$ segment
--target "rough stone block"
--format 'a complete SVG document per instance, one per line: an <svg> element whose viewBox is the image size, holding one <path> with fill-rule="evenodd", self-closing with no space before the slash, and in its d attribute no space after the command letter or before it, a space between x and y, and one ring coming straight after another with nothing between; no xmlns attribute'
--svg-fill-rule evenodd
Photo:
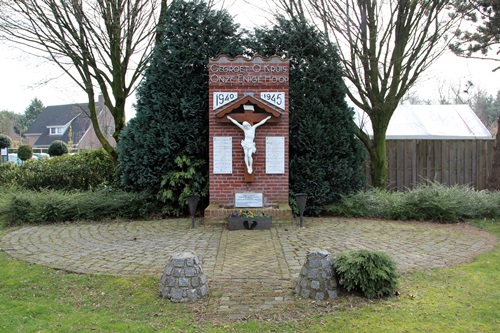
<svg viewBox="0 0 500 333"><path fill-rule="evenodd" d="M160 280L160 297L168 299L174 302L187 302L194 301L208 294L208 289L206 277L204 276L202 267L197 255L193 252L184 252L182 253L176 253L169 258L163 275Z"/></svg>
<svg viewBox="0 0 500 333"><path fill-rule="evenodd" d="M186 267L188 268L185 268L184 272L184 276L187 277L191 277L195 276L195 272L194 268L190 267Z"/></svg>
<svg viewBox="0 0 500 333"><path fill-rule="evenodd" d="M179 287L189 287L190 285L190 280L189 278L182 277L178 279L179 283L178 282Z"/></svg>
<svg viewBox="0 0 500 333"><path fill-rule="evenodd" d="M311 288L314 289L318 290L320 287L320 282L318 281L313 280L312 282L311 280Z"/></svg>
<svg viewBox="0 0 500 333"><path fill-rule="evenodd" d="M337 297L337 293L336 289L337 285L334 274L333 267L333 256L328 251L324 250L312 249L307 255L306 261L301 270L298 283L295 288L295 293L300 296L306 298L310 298L318 301L327 299L332 299Z"/></svg>

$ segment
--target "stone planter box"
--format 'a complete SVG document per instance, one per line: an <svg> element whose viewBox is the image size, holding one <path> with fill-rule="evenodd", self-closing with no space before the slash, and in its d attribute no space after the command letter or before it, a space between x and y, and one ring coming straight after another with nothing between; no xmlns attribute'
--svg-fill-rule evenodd
<svg viewBox="0 0 500 333"><path fill-rule="evenodd" d="M231 230L270 230L272 222L272 217L232 217L228 217L228 229Z"/></svg>

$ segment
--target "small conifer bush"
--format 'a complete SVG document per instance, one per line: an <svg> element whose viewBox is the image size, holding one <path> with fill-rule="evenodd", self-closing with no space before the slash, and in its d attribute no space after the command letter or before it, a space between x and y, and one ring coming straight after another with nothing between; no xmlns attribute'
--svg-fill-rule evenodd
<svg viewBox="0 0 500 333"><path fill-rule="evenodd" d="M32 150L31 146L27 145L22 145L18 147L18 151L17 152L18 156L23 162L27 160L32 158L33 154L33 150Z"/></svg>
<svg viewBox="0 0 500 333"><path fill-rule="evenodd" d="M58 140L54 140L50 145L48 149L48 152L50 156L60 156L64 154L67 154L69 150L67 145L64 141Z"/></svg>
<svg viewBox="0 0 500 333"><path fill-rule="evenodd" d="M337 254L334 263L337 278L339 282L346 290L351 291L355 290L363 293L363 295L369 298L376 298L393 295L397 291L399 275L396 262L387 253L374 251L361 250L341 252Z"/></svg>

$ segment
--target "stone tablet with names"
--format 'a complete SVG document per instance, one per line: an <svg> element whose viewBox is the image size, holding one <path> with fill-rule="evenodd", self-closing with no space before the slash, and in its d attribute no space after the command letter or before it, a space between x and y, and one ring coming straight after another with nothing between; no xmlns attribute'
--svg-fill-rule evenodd
<svg viewBox="0 0 500 333"><path fill-rule="evenodd" d="M255 208L259 207L263 207L263 193L248 192L244 192L242 193L236 193L235 196L235 207Z"/></svg>
<svg viewBox="0 0 500 333"><path fill-rule="evenodd" d="M266 174L285 174L285 137L266 137Z"/></svg>
<svg viewBox="0 0 500 333"><path fill-rule="evenodd" d="M213 137L213 174L232 174L232 137Z"/></svg>

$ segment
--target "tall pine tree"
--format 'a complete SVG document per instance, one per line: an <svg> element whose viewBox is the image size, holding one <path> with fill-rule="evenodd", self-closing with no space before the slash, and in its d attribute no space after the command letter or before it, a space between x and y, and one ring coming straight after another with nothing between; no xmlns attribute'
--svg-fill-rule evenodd
<svg viewBox="0 0 500 333"><path fill-rule="evenodd" d="M165 10L160 26L160 32L151 62L145 73L144 81L138 89L136 109L136 116L128 124L122 135L118 148L122 183L127 189L140 190L163 191L167 213L180 214L184 204L186 182L194 182L193 189L206 195L208 183L208 59L223 54L234 56L242 52L237 31L238 27L226 11L213 10L203 1L175 1Z"/></svg>
<svg viewBox="0 0 500 333"><path fill-rule="evenodd" d="M342 78L342 70L336 48L330 43L314 28L303 21L278 17L276 26L270 29L257 29L251 49L258 54L266 56L277 55L290 59L290 85L289 90L290 106L290 188L292 193L304 192L308 194L307 213L318 216L325 205L336 201L342 195L361 189L365 183L363 168L365 154L361 143L355 136L356 128L352 120L353 112L345 102L346 88Z"/></svg>

